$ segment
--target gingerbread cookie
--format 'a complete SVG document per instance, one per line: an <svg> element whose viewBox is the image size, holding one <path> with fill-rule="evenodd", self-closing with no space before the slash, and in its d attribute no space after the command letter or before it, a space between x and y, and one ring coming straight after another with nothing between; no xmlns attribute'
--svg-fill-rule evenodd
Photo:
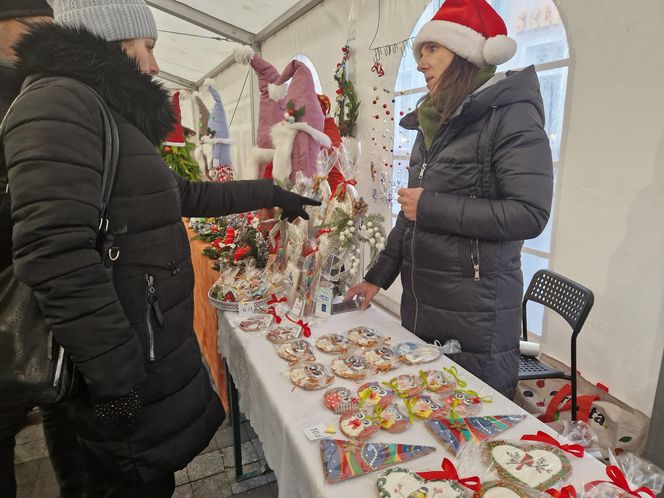
<svg viewBox="0 0 664 498"><path fill-rule="evenodd" d="M346 413L341 417L339 422L340 428L343 434L352 439L360 441L366 440L375 434L381 427L380 418L372 416L367 412L359 409L358 411Z"/></svg>
<svg viewBox="0 0 664 498"><path fill-rule="evenodd" d="M364 357L368 364L378 371L382 372L392 370L396 363L396 358L392 349L386 346L379 346L374 348L364 351Z"/></svg>
<svg viewBox="0 0 664 498"><path fill-rule="evenodd" d="M323 388L327 386L333 382L334 377L325 366L319 363L308 363L293 367L290 371L290 379L295 385L307 390L315 390Z"/></svg>
<svg viewBox="0 0 664 498"><path fill-rule="evenodd" d="M359 403L359 398L353 395L349 389L344 387L336 387L338 388L333 388L325 392L324 397L324 403L326 408L336 414L343 414L348 412L357 410Z"/></svg>
<svg viewBox="0 0 664 498"><path fill-rule="evenodd" d="M277 344L281 344L291 340L299 338L302 332L302 328L297 325L279 325L271 328L267 334L266 333L266 338L271 342Z"/></svg>
<svg viewBox="0 0 664 498"><path fill-rule="evenodd" d="M372 408L376 407L385 408L390 405L394 397L394 392L390 389L376 382L369 382L360 386L358 390L358 394L360 398L362 407L365 408Z"/></svg>
<svg viewBox="0 0 664 498"><path fill-rule="evenodd" d="M332 369L335 374L343 378L355 380L361 380L368 376L373 371L361 354L350 354L335 358L332 362Z"/></svg>
<svg viewBox="0 0 664 498"><path fill-rule="evenodd" d="M351 344L347 338L339 334L327 334L318 338L315 343L316 347L322 351L329 354L338 354L347 352Z"/></svg>
<svg viewBox="0 0 664 498"><path fill-rule="evenodd" d="M360 326L349 330L347 333L348 340L354 344L363 348L371 348L379 345L379 343L383 340L383 336L381 335L372 328L364 326Z"/></svg>
<svg viewBox="0 0 664 498"><path fill-rule="evenodd" d="M280 344L277 348L277 354L283 359L287 361L292 365L300 361L312 362L317 360L311 349L311 347L308 341L300 339L296 339Z"/></svg>

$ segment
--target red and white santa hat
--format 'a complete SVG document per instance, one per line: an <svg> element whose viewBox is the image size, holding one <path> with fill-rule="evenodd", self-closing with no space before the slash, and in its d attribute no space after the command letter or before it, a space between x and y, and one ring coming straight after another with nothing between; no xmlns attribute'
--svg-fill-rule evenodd
<svg viewBox="0 0 664 498"><path fill-rule="evenodd" d="M434 42L443 46L479 67L502 64L512 58L516 51L516 42L507 36L507 31L504 21L494 9L484 0L446 0L431 20L424 25L415 38L413 45L414 58L419 62L420 56L420 49L423 43Z"/></svg>

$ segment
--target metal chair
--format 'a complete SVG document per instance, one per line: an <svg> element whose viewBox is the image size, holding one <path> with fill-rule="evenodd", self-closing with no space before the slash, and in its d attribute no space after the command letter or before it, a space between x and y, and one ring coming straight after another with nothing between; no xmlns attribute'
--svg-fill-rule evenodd
<svg viewBox="0 0 664 498"><path fill-rule="evenodd" d="M527 341L527 301L533 301L539 303L553 310L563 317L572 328L571 345L571 367L569 375L562 371L553 369L538 359L521 355L519 367L519 380L558 378L566 379L571 381L572 408L572 420L577 420L577 364L576 345L577 337L594 303L594 296L593 292L571 280L548 270L539 270L534 275L525 294L522 304L523 339Z"/></svg>

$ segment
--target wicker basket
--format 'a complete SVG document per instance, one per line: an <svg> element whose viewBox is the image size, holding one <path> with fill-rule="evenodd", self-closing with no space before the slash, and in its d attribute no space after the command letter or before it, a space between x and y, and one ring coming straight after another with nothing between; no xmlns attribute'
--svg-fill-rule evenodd
<svg viewBox="0 0 664 498"><path fill-rule="evenodd" d="M228 311L239 312L239 302L220 301L212 297L210 293L212 289L208 290L208 299L210 303L216 308L223 311ZM248 301L248 303L253 303L255 308L255 309L264 306L270 298L263 298L263 299L252 301Z"/></svg>

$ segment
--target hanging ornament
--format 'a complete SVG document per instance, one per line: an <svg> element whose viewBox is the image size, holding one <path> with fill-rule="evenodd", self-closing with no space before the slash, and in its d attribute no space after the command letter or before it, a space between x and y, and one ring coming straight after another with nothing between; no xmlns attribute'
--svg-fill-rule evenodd
<svg viewBox="0 0 664 498"><path fill-rule="evenodd" d="M375 61L371 69L372 72L376 72L378 77L382 77L385 73L381 63L377 61Z"/></svg>

